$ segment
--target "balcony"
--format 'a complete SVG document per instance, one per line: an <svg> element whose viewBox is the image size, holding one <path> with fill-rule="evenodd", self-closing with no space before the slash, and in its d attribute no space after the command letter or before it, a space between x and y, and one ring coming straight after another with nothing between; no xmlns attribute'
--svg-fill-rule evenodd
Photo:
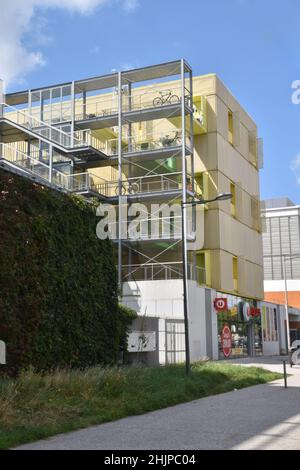
<svg viewBox="0 0 300 470"><path fill-rule="evenodd" d="M143 265L126 265L122 267L122 272L123 282L136 281L170 280L183 278L182 263L180 262L171 262L167 263L147 263ZM205 269L188 264L187 275L187 279L196 281L199 285L205 285L206 281L206 274Z"/></svg>
<svg viewBox="0 0 300 470"><path fill-rule="evenodd" d="M132 177L125 180L121 181L121 194L130 198L145 197L154 197L161 196L159 197L174 195L181 193L182 189L182 172L172 172L174 173L154 174L138 177ZM99 192L106 197L115 198L119 196L119 185L118 181L109 182L105 181L97 187ZM192 188L190 187L190 194L191 193Z"/></svg>
<svg viewBox="0 0 300 470"><path fill-rule="evenodd" d="M123 87L122 92L122 121L131 123L146 120L150 120L159 119L171 116L181 116L181 86L165 87L161 86L160 88L150 86L143 89L139 89L133 90L130 95L127 87ZM84 103L82 99L76 101L75 110L75 119L78 127L84 126L88 121L90 129L98 129L118 125L118 91L114 93L107 93L89 98L87 103ZM192 99L190 91L185 88L185 108L186 114L193 111L192 106Z"/></svg>

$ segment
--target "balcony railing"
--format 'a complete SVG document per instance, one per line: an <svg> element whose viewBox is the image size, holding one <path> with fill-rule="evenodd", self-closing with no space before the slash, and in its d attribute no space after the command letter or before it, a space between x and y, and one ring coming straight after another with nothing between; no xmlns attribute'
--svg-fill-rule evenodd
<svg viewBox="0 0 300 470"><path fill-rule="evenodd" d="M75 174L66 174L54 168L51 169L47 163L24 153L18 149L16 144L6 144L0 143L0 159L2 158L25 170L33 175L54 185L59 188L63 189L70 192L83 193L81 192L89 193L87 192L99 193L100 187L103 187L104 179L90 173L86 172Z"/></svg>
<svg viewBox="0 0 300 470"><path fill-rule="evenodd" d="M131 280L141 280L145 281L162 280L182 279L183 277L182 262L170 262L168 263L147 263L143 265L126 265L122 267L122 273L123 281L127 282ZM188 263L187 275L187 279L196 281L198 284L205 285L206 281L206 273L205 268L198 267Z"/></svg>
<svg viewBox="0 0 300 470"><path fill-rule="evenodd" d="M3 109L3 114L5 118L37 134L42 138L46 139L53 143L68 149L89 146L99 150L104 150L104 142L92 135L91 129L85 130L75 131L73 135L62 130L58 127L55 127L37 118L32 114L23 110L20 110L9 105L0 103Z"/></svg>
<svg viewBox="0 0 300 470"><path fill-rule="evenodd" d="M14 144L8 144L0 143L0 159L2 158L6 160L29 173L37 177L50 183L54 184L60 188L67 189L68 185L68 175L65 174L59 171L54 168L50 169L49 165L44 162L26 154L17 149L17 146Z"/></svg>
<svg viewBox="0 0 300 470"><path fill-rule="evenodd" d="M78 173L67 175L67 189L72 192L81 193L90 193L88 192L102 194L101 189L105 187L105 181L104 179L93 174L88 172L84 172L82 173Z"/></svg>
<svg viewBox="0 0 300 470"><path fill-rule="evenodd" d="M182 144L182 135L180 130L171 130L163 132L146 134L142 137L131 136L127 140L122 142L122 153L131 153L151 151L168 149L169 148L173 148L177 150ZM103 150L105 154L109 156L116 155L118 152L118 137L113 139L110 139L105 142ZM187 130L185 134L186 138L186 145L189 149L191 146L191 138L189 133Z"/></svg>
<svg viewBox="0 0 300 470"><path fill-rule="evenodd" d="M4 117L17 124L29 130L54 143L64 147L69 148L75 145L81 145L74 135L73 140L71 134L63 131L57 127L54 127L45 122L38 119L28 112L13 107L4 103L5 104L1 104L3 107L3 113Z"/></svg>
<svg viewBox="0 0 300 470"><path fill-rule="evenodd" d="M125 180L121 181L121 195L131 196L145 194L178 190L182 189L182 173L178 172L174 172L174 173L158 174L136 177L132 177ZM119 195L119 185L118 181L107 182L103 180L98 187L98 192L108 197L114 197Z"/></svg>
<svg viewBox="0 0 300 470"><path fill-rule="evenodd" d="M127 112L150 109L153 108L161 108L169 105L177 105L181 104L181 86L168 88L146 87L144 91L136 90L138 91L133 90L130 96L128 90L125 86L122 90L122 111ZM85 103L81 99L76 100L75 111L76 120L91 119L102 117L109 117L118 113L118 91L116 90L115 92L96 96ZM185 88L185 103L191 110L192 106L192 97L190 91Z"/></svg>

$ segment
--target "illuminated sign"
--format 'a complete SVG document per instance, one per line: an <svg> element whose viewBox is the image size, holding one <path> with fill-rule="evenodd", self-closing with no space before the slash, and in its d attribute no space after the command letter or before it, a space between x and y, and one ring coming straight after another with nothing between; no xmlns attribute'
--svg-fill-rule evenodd
<svg viewBox="0 0 300 470"><path fill-rule="evenodd" d="M215 310L219 312L228 310L227 298L215 298L214 302L214 306Z"/></svg>

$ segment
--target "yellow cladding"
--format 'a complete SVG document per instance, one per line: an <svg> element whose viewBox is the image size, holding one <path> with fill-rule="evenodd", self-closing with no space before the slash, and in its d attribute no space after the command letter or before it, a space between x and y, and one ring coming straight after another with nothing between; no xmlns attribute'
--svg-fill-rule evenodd
<svg viewBox="0 0 300 470"><path fill-rule="evenodd" d="M251 298L260 299L263 295L262 247L259 205L259 182L258 171L257 130L256 124L215 74L193 77L193 101L194 161L196 194L209 199L222 192L232 192L233 200L207 205L204 216L204 245L196 258L199 267L205 267L207 284L220 291L233 293ZM172 138L181 132L181 118L172 116L164 119L123 125L122 144L124 149L134 148L139 150L152 148L161 139ZM155 101L167 99L180 100L181 94L181 81L169 81L158 85L144 86L132 89L131 110L142 110L153 106ZM103 116L117 112L118 96L116 91L88 96L84 102L82 98L76 100L75 109L76 120L87 118L87 121L95 116ZM111 127L106 129L92 130L92 134L101 144L104 151L111 155L117 153L118 127ZM117 167L109 166L88 170L92 173L110 182L115 182L118 176ZM129 111L128 88L123 86L123 112ZM190 120L186 118L187 137L190 129ZM66 117L69 107L68 102L63 102ZM124 169L123 179L129 178ZM110 190L110 195L114 195L115 187ZM169 161L165 165L171 166L174 162Z"/></svg>

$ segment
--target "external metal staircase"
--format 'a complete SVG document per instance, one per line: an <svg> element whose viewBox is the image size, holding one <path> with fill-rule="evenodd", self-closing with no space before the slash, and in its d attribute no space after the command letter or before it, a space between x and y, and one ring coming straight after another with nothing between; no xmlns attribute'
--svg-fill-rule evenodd
<svg viewBox="0 0 300 470"><path fill-rule="evenodd" d="M21 138L25 135L30 135L34 138L41 139L51 145L64 154L71 154L75 157L82 158L87 158L95 156L98 158L106 158L106 155L101 151L104 149L102 141L92 136L90 129L84 129L68 133L57 127L38 119L28 112L16 108L5 103L0 103L0 107L2 110L2 116L0 119L0 128L3 141L9 140L9 135L14 134L14 140L16 140L16 130Z"/></svg>
<svg viewBox="0 0 300 470"><path fill-rule="evenodd" d="M58 127L51 125L36 118L29 113L1 102L0 107L2 111L0 119L0 130L2 143L0 143L0 165L8 170L52 187L61 191L81 194L87 196L96 196L101 198L100 189L105 187L106 181L88 172L72 173L67 174L58 170L53 162L53 152L76 161L87 162L91 159L100 160L108 157L103 151L103 143L92 135L91 130L77 130L72 133L67 133ZM42 142L47 147L46 156L42 154L42 158L38 158L37 151L33 156L31 152L26 153L18 148L18 143L28 139Z"/></svg>

